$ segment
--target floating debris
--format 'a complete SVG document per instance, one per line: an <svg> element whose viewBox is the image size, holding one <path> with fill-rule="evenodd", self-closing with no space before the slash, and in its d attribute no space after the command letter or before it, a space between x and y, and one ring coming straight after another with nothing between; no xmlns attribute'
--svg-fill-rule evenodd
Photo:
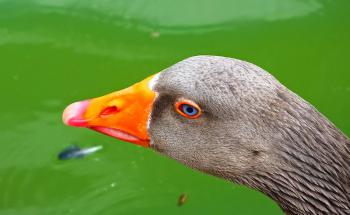
<svg viewBox="0 0 350 215"><path fill-rule="evenodd" d="M103 148L101 145L99 146L90 147L86 148L81 148L78 146L74 145L68 147L58 154L58 159L61 160L66 160L76 158L82 158L87 155L91 154Z"/></svg>
<svg viewBox="0 0 350 215"><path fill-rule="evenodd" d="M179 197L178 200L178 204L177 204L179 207L186 203L188 198L188 195L186 193L182 193Z"/></svg>
<svg viewBox="0 0 350 215"><path fill-rule="evenodd" d="M154 31L150 33L150 37L156 39L154 38L159 38L160 36L160 32L156 31Z"/></svg>

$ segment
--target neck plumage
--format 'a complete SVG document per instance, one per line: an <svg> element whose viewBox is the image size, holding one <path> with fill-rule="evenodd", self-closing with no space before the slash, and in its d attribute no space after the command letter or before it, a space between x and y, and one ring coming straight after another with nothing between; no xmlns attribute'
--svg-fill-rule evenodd
<svg viewBox="0 0 350 215"><path fill-rule="evenodd" d="M252 175L248 175L238 179L238 182L247 185L264 193L276 201L286 214L350 214L350 142L345 135L341 133L338 129L327 120L325 120L322 125L317 125L300 128L291 127L282 129L283 141L277 150L282 164L270 172L263 172Z"/></svg>
<svg viewBox="0 0 350 215"><path fill-rule="evenodd" d="M337 178L331 179L328 174L312 173L308 171L308 167L305 166L304 171L294 170L289 170L277 172L270 174L262 174L250 177L242 178L238 181L241 183L258 190L264 193L274 200L282 209L287 214L295 215L308 214L350 214L350 197L348 188L345 188Z"/></svg>

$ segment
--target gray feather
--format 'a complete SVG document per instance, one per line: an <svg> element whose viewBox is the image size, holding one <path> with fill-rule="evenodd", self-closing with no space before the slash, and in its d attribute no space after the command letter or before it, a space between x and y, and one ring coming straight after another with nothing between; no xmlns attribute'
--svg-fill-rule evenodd
<svg viewBox="0 0 350 215"><path fill-rule="evenodd" d="M211 56L195 56L180 62L162 72L154 88L158 95L153 108L149 130L153 148L157 151L195 169L239 183L243 184L263 192L276 201L287 214L350 214L350 142L348 138L310 104L286 88L271 75L262 69L250 63L230 58ZM183 98L190 99L197 103L203 110L201 117L195 120L182 117L174 109L174 103Z"/></svg>

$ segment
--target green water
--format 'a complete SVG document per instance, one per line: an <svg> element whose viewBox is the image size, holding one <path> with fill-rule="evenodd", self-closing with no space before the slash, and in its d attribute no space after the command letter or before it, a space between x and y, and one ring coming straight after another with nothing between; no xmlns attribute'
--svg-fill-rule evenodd
<svg viewBox="0 0 350 215"><path fill-rule="evenodd" d="M312 103L341 129L350 136L350 74L349 65L350 35L350 0L333 1L323 0L286 0L250 1L238 0L206 1L142 0L137 1L87 0L0 0L0 79L1 101L0 112L0 214L28 215L47 214L272 214L283 214L277 205L268 198L258 192L197 172L148 150L84 129L66 127L61 122L61 111L71 102L101 95L126 87L187 57L200 54L223 55L250 61L268 70L287 86ZM57 161L57 153L72 144L83 146L103 145L103 150L83 159L64 161ZM177 207L177 199L182 192L188 193L188 201L181 207Z"/></svg>

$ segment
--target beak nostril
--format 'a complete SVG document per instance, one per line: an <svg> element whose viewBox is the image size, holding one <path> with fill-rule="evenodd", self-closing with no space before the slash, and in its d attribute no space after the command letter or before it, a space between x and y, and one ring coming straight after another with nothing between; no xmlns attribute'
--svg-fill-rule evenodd
<svg viewBox="0 0 350 215"><path fill-rule="evenodd" d="M118 111L117 107L113 106L112 106L105 108L102 112L101 110L100 116L102 116L102 117L111 115L117 113Z"/></svg>

